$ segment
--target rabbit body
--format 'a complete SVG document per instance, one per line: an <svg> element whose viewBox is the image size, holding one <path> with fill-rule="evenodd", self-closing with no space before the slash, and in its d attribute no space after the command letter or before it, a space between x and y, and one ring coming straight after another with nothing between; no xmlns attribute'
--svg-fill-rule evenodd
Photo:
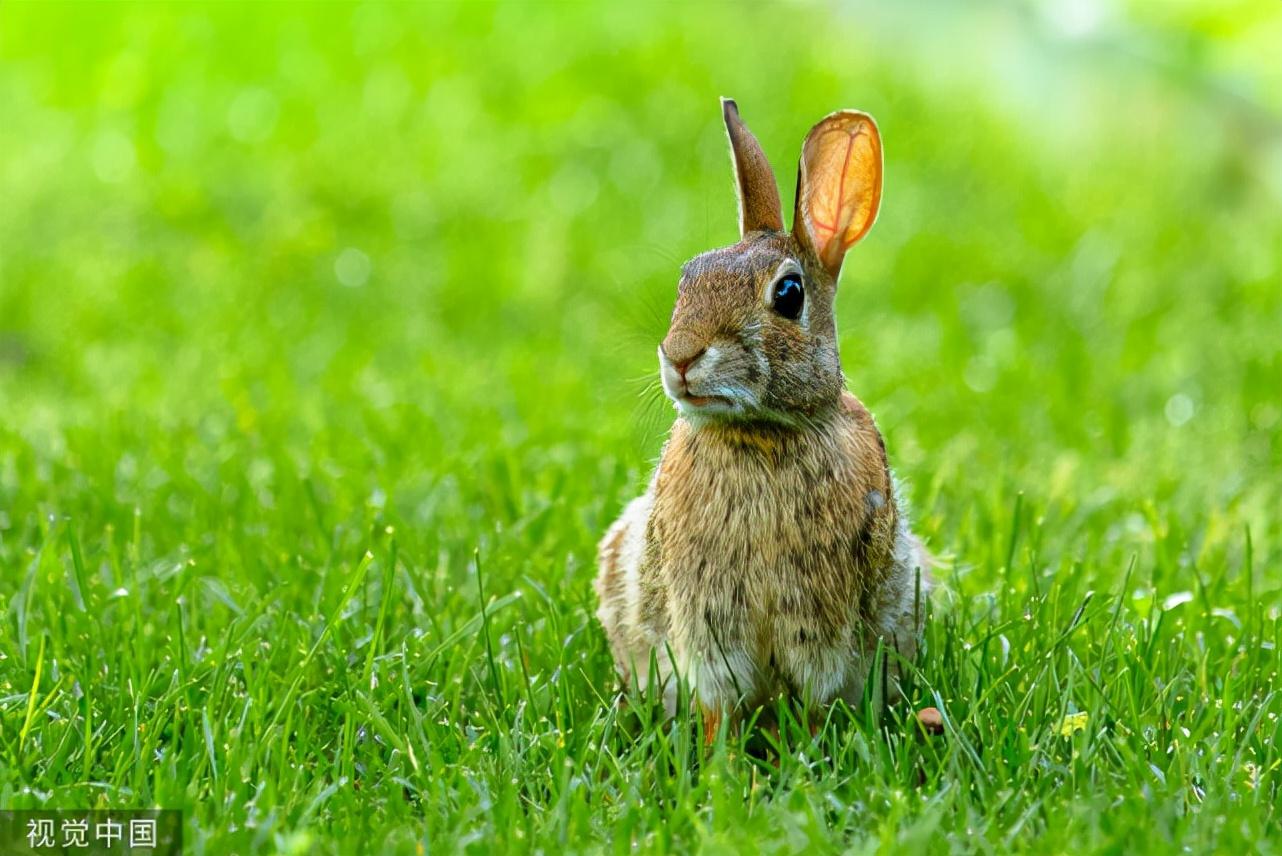
<svg viewBox="0 0 1282 856"><path fill-rule="evenodd" d="M920 575L926 566L924 553L897 506L880 436L867 410L848 392L826 423L804 431L749 432L733 425L693 429L684 419L676 422L649 491L630 505L600 543L599 612L622 676L645 687L653 651L670 710L675 706L673 665L688 679L704 708L724 710L759 705L780 692L802 695L821 705L839 697L853 704L859 699L878 638L908 659L915 655L926 583Z"/></svg>

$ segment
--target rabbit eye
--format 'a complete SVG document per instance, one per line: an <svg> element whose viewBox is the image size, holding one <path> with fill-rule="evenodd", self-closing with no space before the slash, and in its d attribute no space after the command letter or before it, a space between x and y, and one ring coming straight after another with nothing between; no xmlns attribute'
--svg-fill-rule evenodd
<svg viewBox="0 0 1282 856"><path fill-rule="evenodd" d="M804 291L800 277L795 274L788 274L777 281L774 285L772 299L772 306L775 312L788 319L795 320L799 317L804 303Z"/></svg>

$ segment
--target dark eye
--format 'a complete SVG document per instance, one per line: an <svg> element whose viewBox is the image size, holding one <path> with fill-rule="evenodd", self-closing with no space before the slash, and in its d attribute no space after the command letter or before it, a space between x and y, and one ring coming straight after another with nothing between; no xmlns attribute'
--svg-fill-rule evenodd
<svg viewBox="0 0 1282 856"><path fill-rule="evenodd" d="M777 281L773 288L772 307L780 315L791 320L796 320L800 315L804 301L804 292L800 277L795 274L788 274Z"/></svg>

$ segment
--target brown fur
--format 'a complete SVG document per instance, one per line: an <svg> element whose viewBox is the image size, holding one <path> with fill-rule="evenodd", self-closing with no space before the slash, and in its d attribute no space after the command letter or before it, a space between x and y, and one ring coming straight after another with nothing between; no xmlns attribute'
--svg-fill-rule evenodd
<svg viewBox="0 0 1282 856"><path fill-rule="evenodd" d="M781 205L773 174L766 157L755 138L741 122L735 101L722 99L723 116L731 146L739 188L741 234L756 231L781 231L783 226Z"/></svg>
<svg viewBox="0 0 1282 856"><path fill-rule="evenodd" d="M658 473L651 523L658 548L656 566L646 569L660 578L669 594L670 636L675 648L704 657L717 657L719 647L744 646L758 666L774 672L761 688L766 693L778 686L800 690L806 681L802 664L829 647L865 649L876 645L881 604L877 598L891 563L895 525L894 500L875 505L866 499L873 490L889 498L892 484L878 449L877 432L865 410L851 397L854 407L832 413L831 421L811 430L745 428L735 424L711 425L697 431L683 420L676 424Z"/></svg>

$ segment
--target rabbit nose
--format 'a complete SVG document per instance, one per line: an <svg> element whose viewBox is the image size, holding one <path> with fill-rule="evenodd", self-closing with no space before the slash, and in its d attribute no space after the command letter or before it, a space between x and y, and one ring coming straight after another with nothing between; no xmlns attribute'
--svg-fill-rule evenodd
<svg viewBox="0 0 1282 856"><path fill-rule="evenodd" d="M688 369L706 352L706 347L700 347L696 352L687 356L683 354L681 360L668 355L668 360L684 382Z"/></svg>

